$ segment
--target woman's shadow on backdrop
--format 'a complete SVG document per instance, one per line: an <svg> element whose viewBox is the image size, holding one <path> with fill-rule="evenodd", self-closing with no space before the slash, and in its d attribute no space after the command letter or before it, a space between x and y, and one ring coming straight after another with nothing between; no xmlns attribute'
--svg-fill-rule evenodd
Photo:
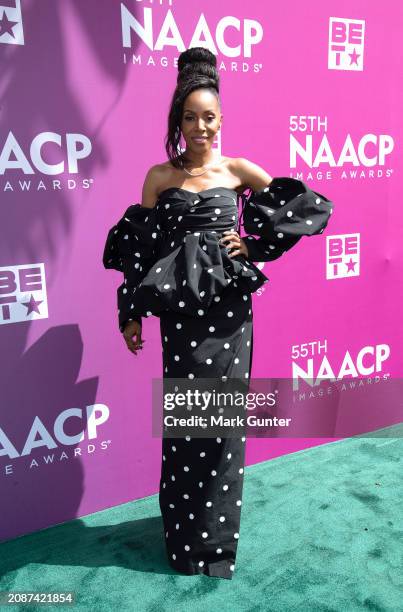
<svg viewBox="0 0 403 612"><path fill-rule="evenodd" d="M107 148L100 135L103 124L116 105L125 87L127 70L119 58L122 53L119 4L74 0L67 4L44 0L39 4L32 1L22 2L22 16L25 35L25 46L0 44L0 51L6 59L0 78L3 102L0 108L0 124L6 136L11 130L26 154L34 136L41 132L53 131L61 135L75 131L85 133L95 146L84 163L87 177L102 171L110 164ZM0 325L1 360L0 379L2 398L0 409L0 427L20 455L34 420L37 416L53 438L55 418L64 410L79 406L83 411L97 400L98 376L78 382L83 352L82 336L78 324L51 327L27 349L31 325L41 326L41 320ZM1 458L1 522L0 541L5 540L69 520L77 515L84 489L84 473L80 458L73 455L77 445L34 448L28 457L11 458L6 452ZM74 205L86 206L82 192L71 197L68 190L15 191L2 193L5 201L0 232L0 267L46 262L48 288L62 272L62 252L68 252L72 243L74 226ZM89 565L93 566L97 555L107 563L116 561L126 564L125 551L141 549L145 530L149 542L155 532L157 519L115 526L86 529L79 519L70 525L57 525L66 538L72 537L70 552L79 563L88 541L99 542L96 555L88 554ZM100 72L112 85L116 94L97 125L90 124L69 79L69 48L77 31L83 36L97 61ZM27 546L23 565L33 560L62 563L66 548L58 543L48 556ZM39 174L27 176L13 169L5 173L3 182L30 179L35 184L44 177ZM2 543L3 552L23 543L19 540ZM91 82L89 78L86 91L84 83L82 94L91 97ZM59 460L62 451L75 458L68 461ZM56 458L45 465L42 457L53 454ZM155 539L153 554L157 557L159 534ZM38 68L46 68L38 81ZM53 306L49 303L50 324ZM74 287L67 287L66 292L73 293ZM134 4L130 10L136 15Z"/></svg>

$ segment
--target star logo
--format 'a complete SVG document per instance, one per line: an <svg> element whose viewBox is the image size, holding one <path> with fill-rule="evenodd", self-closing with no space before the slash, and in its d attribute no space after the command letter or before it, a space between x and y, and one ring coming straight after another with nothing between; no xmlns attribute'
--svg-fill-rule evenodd
<svg viewBox="0 0 403 612"><path fill-rule="evenodd" d="M358 56L359 58L361 54L357 54L355 47L352 53L347 54L350 56L350 65L355 64L358 66Z"/></svg>
<svg viewBox="0 0 403 612"><path fill-rule="evenodd" d="M44 300L37 301L39 300L35 300L35 299L31 293L30 301L26 302L21 302L21 304L27 307L26 317L27 316L32 312L36 312L40 314L39 306L43 301Z"/></svg>
<svg viewBox="0 0 403 612"><path fill-rule="evenodd" d="M350 260L346 262L345 262L347 266L347 272L351 271L354 272L355 272L355 266L357 262L354 262L350 257Z"/></svg>
<svg viewBox="0 0 403 612"><path fill-rule="evenodd" d="M18 22L10 21L7 16L5 10L3 10L3 14L1 19L0 22L0 39L3 35L8 34L14 38L15 38L15 36L13 32L13 28L18 24Z"/></svg>

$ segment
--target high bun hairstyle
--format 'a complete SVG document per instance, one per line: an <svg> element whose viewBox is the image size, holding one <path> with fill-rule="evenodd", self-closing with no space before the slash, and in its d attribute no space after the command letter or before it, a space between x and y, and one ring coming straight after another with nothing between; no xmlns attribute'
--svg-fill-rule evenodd
<svg viewBox="0 0 403 612"><path fill-rule="evenodd" d="M201 88L205 88L213 93L217 98L221 108L219 93L219 84L220 78L216 67L217 63L216 56L209 50L203 47L193 47L181 53L178 59L178 68L177 85L172 97L168 119L168 131L165 140L165 148L169 159L174 167L181 169L184 167L185 155L181 152L179 147L181 134L181 123L182 119L184 102L187 96L195 90Z"/></svg>

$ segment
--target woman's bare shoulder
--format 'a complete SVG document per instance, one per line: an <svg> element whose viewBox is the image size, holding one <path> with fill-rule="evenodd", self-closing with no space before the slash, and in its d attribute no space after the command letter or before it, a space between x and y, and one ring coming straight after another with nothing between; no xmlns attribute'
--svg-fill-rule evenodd
<svg viewBox="0 0 403 612"><path fill-rule="evenodd" d="M256 191L261 189L270 184L272 178L266 170L257 164L243 157L240 157L231 159L231 167L232 171L241 181L244 186Z"/></svg>
<svg viewBox="0 0 403 612"><path fill-rule="evenodd" d="M160 191L161 191L161 187L168 178L167 178L169 170L165 163L157 163L150 167L146 174L142 191L142 207L154 208Z"/></svg>
<svg viewBox="0 0 403 612"><path fill-rule="evenodd" d="M147 172L152 173L152 174L157 176L162 173L166 173L168 170L174 168L168 163L170 162L160 162L162 163L157 163L150 167L149 171Z"/></svg>

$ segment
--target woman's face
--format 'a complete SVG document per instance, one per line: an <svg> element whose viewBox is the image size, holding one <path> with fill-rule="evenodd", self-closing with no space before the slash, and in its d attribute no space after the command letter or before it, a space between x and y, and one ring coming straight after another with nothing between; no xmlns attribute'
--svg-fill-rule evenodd
<svg viewBox="0 0 403 612"><path fill-rule="evenodd" d="M181 128L182 136L186 143L186 150L190 150L196 153L200 153L211 149L213 142L220 127L222 119L218 99L213 93L204 88L192 92L185 100L183 110Z"/></svg>

